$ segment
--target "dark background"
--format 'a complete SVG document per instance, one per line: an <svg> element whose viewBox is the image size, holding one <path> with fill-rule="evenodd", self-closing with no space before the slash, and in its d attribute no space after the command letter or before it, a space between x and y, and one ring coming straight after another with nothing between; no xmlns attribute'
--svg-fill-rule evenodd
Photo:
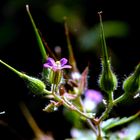
<svg viewBox="0 0 140 140"><path fill-rule="evenodd" d="M123 1L119 0L115 1L107 0L108 1L100 0L81 0L74 1L70 0L66 1L62 0L59 1L43 0L26 1L9 0L1 2L0 13L0 58L15 68L28 74L34 76L40 76L42 65L41 56L33 29L25 8L26 3L30 5L30 10L37 26L48 43L51 49L53 50L55 46L61 46L63 51L63 56L67 57L66 41L65 39L63 23L61 22L57 22L52 19L47 11L49 6L53 5L52 3L68 4L66 5L72 10L75 5L81 8L83 13L81 14L82 20L87 28L91 28L100 21L96 12L103 10L103 21L114 20L125 22L129 27L129 32L125 37L115 38L108 38L106 41L110 48L115 54L117 58L117 62L114 69L119 78L120 83L119 86L119 91L121 91L121 82L133 71L135 66L140 62L139 32L139 19L138 2L134 1ZM0 120L1 120L8 124L11 128L7 127L7 125L2 122L0 127L1 131L0 132L4 137L3 139L15 138L17 134L26 139L30 139L35 136L32 131L20 110L19 105L20 101L24 101L29 109L40 128L44 131L51 131L55 137L55 139L61 140L70 136L69 130L71 125L64 117L60 110L51 114L44 113L42 110L47 102L46 100L39 96L34 96L29 92L24 83L18 76L0 64L0 111L5 111L6 113L0 116ZM97 52L85 51L81 50L76 40L75 36L71 32L71 39L79 69L82 71L90 61L90 87L98 89L97 80L100 70L100 58L93 54ZM138 101L133 104L127 106L121 105L121 112L119 107L116 107L116 113L119 115L130 115L137 112L139 109ZM77 8L77 10L81 10Z"/></svg>

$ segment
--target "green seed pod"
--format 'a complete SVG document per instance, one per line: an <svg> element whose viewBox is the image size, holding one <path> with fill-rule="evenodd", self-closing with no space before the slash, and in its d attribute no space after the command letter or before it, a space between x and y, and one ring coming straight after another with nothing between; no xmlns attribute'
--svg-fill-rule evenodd
<svg viewBox="0 0 140 140"><path fill-rule="evenodd" d="M112 93L112 91L114 91L117 87L117 78L115 74L113 72L111 68L110 60L108 56L108 53L106 44L104 31L103 26L101 14L103 12L99 12L100 24L101 35L100 33L101 38L102 54L102 70L101 74L99 78L99 85L102 90L108 93Z"/></svg>
<svg viewBox="0 0 140 140"><path fill-rule="evenodd" d="M42 92L44 91L46 87L44 83L40 80L36 78L28 76L24 74L23 74L22 78L24 79L27 84L27 86L31 91L31 92L36 94L40 93L44 93Z"/></svg>
<svg viewBox="0 0 140 140"><path fill-rule="evenodd" d="M107 93L109 93L113 91L117 88L117 77L116 76L111 69L111 68L110 64L108 64L107 68L106 65L105 66L102 60L102 71L99 77L99 85L101 89ZM107 62L109 63L109 61Z"/></svg>
<svg viewBox="0 0 140 140"><path fill-rule="evenodd" d="M31 77L17 70L6 63L1 60L0 59L0 63L4 65L15 73L20 77L26 81L24 82L26 82L28 87L32 92L36 94L39 93L43 93L43 91L44 91L46 87L44 83L40 80L36 78Z"/></svg>
<svg viewBox="0 0 140 140"><path fill-rule="evenodd" d="M132 94L137 93L140 89L140 62L135 69L134 73L131 74L123 83L123 88L126 94L127 93Z"/></svg>

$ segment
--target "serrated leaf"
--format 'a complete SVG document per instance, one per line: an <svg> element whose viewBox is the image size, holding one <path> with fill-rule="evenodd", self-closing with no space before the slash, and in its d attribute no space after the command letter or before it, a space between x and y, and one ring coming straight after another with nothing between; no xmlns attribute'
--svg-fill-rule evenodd
<svg viewBox="0 0 140 140"><path fill-rule="evenodd" d="M140 128L140 120L137 120L133 122L128 125L127 127L117 131L109 133L109 138L112 140L138 140L140 137L140 130L139 132Z"/></svg>
<svg viewBox="0 0 140 140"><path fill-rule="evenodd" d="M112 128L117 126L122 125L131 121L138 117L140 114L140 110L139 112L134 115L133 115L129 117L124 117L120 119L119 117L117 118L112 118L107 120L103 122L101 128L102 126L103 131L106 131Z"/></svg>

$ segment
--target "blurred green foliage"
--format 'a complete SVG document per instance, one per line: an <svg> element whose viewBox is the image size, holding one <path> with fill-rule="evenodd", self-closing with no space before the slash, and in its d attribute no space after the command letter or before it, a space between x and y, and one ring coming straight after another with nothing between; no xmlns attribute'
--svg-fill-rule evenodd
<svg viewBox="0 0 140 140"><path fill-rule="evenodd" d="M0 47L4 47L8 44L14 40L17 35L17 30L14 24L9 22L5 23L4 24L0 26Z"/></svg>
<svg viewBox="0 0 140 140"><path fill-rule="evenodd" d="M9 45L12 41L17 39L20 34L20 28L22 28L16 20L20 20L16 18L22 10L25 10L25 5L28 4L32 8L40 9L40 11L42 10L45 14L46 18L48 17L53 21L57 23L62 23L63 25L63 19L66 15L68 17L68 21L69 27L71 33L79 43L79 45L82 49L87 50L92 49L94 52L99 41L99 26L100 25L96 24L100 22L95 21L95 24L92 25L92 27L87 24L86 17L86 11L88 7L86 7L85 2L80 0L75 1L69 0L61 0L57 1L47 0L48 1L42 0L34 0L36 1L28 0L19 0L21 1L15 0L9 0L7 1L6 2L2 4L1 13L2 18L0 26L0 47L3 47ZM128 26L126 23L119 21L106 21L102 20L104 21L104 25L105 35L107 38L112 37L123 37L127 35L128 33ZM91 20L95 18L91 17ZM95 3L96 5L96 0ZM44 21L39 21L42 22Z"/></svg>

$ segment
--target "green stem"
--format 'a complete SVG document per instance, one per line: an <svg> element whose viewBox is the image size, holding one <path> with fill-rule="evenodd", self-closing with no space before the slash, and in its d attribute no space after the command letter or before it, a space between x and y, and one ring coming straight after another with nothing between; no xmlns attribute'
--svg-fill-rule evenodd
<svg viewBox="0 0 140 140"><path fill-rule="evenodd" d="M112 103L113 103L114 98L113 93L114 92L110 92L109 94L108 92L109 98L109 102Z"/></svg>
<svg viewBox="0 0 140 140"><path fill-rule="evenodd" d="M120 102L126 98L125 92L124 94L123 94L119 97L113 101L113 104L116 104Z"/></svg>
<svg viewBox="0 0 140 140"><path fill-rule="evenodd" d="M105 111L104 112L100 118L99 117L98 124L98 130L99 134L98 135L97 140L103 140L101 134L100 122L101 122L108 117L109 114L114 105L113 98L113 92L109 92L111 93L108 93L109 97L108 104Z"/></svg>
<svg viewBox="0 0 140 140"><path fill-rule="evenodd" d="M98 132L99 132L97 140L102 140L101 134L100 123L102 121L107 118L110 112L114 105L118 103L119 102L120 102L125 98L126 98L125 94L124 94L116 99L114 101L113 96L113 92L107 94L109 94L109 102L107 106L105 111L99 119L98 123L99 121L98 128Z"/></svg>
<svg viewBox="0 0 140 140"><path fill-rule="evenodd" d="M101 131L100 122L98 125L98 133L97 140L103 140L101 135Z"/></svg>
<svg viewBox="0 0 140 140"><path fill-rule="evenodd" d="M46 88L43 92L47 94L46 97L47 98L50 96L50 98L54 98L51 96L52 95L52 91L48 91Z"/></svg>
<svg viewBox="0 0 140 140"><path fill-rule="evenodd" d="M55 89L52 90L52 95L54 96L54 100L59 101L57 102L62 102L64 106L70 110L77 112L79 115L85 117L83 118L94 120L94 117L88 116L86 113L82 112L77 108L70 102L69 101L64 99L60 96L55 94L54 90L55 92ZM44 93L48 91L44 90Z"/></svg>
<svg viewBox="0 0 140 140"><path fill-rule="evenodd" d="M99 119L99 123L100 122L107 118L110 112L114 105L113 98L113 92L109 92L111 93L108 93L109 97L109 101L107 106L106 109L102 115Z"/></svg>
<svg viewBox="0 0 140 140"><path fill-rule="evenodd" d="M88 124L91 129L95 134L97 137L97 131L95 127L90 119L86 119L87 124ZM86 111L83 104L81 97L77 98L79 99L79 104L81 109L85 114L86 112Z"/></svg>

